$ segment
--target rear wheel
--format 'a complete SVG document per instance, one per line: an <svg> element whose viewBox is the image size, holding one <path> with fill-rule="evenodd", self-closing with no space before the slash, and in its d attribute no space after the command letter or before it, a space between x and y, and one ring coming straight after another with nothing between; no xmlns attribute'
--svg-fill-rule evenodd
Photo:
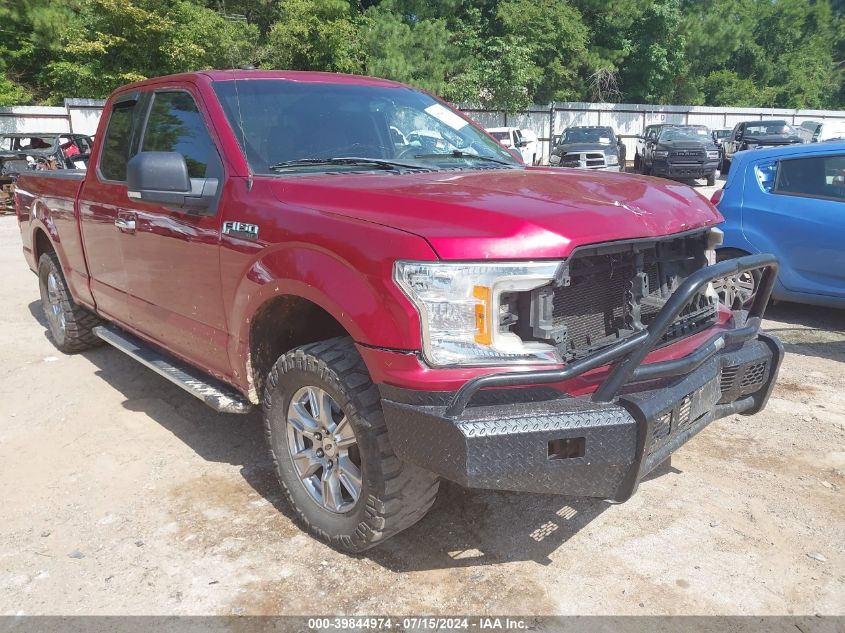
<svg viewBox="0 0 845 633"><path fill-rule="evenodd" d="M303 346L281 356L268 376L263 402L265 427L276 471L288 501L304 525L311 533L341 550L360 553L419 521L433 504L438 488L438 479L433 473L398 460L390 446L377 387L373 384L351 338L343 337Z"/></svg>
<svg viewBox="0 0 845 633"><path fill-rule="evenodd" d="M38 267L39 286L42 306L53 342L60 351L67 353L74 353L87 350L103 343L93 332L93 328L102 322L95 314L75 303L67 286L57 255L53 251L40 255Z"/></svg>

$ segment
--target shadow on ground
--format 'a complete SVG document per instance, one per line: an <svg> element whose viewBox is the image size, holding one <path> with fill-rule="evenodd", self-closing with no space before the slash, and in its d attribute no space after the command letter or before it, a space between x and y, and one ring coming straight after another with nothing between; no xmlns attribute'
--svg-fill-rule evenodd
<svg viewBox="0 0 845 633"><path fill-rule="evenodd" d="M845 362L845 310L792 303L779 302L768 306L766 313L766 319L779 322L777 327L767 327L766 331L778 337L784 345L785 352ZM781 327L780 324L784 324L791 327Z"/></svg>
<svg viewBox="0 0 845 633"><path fill-rule="evenodd" d="M435 505L421 522L363 555L392 571L407 571L469 567L505 562L530 560L545 565L551 563L549 556L608 508L608 503L595 499L465 489L445 480ZM218 414L184 391L117 350L105 346L82 353L96 368L96 374L125 396L125 409L143 413L176 436L205 460L238 466L245 481L293 522L297 519L283 498L266 448L261 417L258 409L247 415ZM668 460L649 475L649 479L676 471ZM29 304L33 315L46 327L39 302Z"/></svg>

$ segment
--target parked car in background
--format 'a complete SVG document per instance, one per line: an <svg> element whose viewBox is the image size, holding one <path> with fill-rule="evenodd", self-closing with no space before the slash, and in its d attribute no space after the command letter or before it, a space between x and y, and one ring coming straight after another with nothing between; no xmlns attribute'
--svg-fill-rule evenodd
<svg viewBox="0 0 845 633"><path fill-rule="evenodd" d="M832 142L807 145L795 145L737 154L723 190L717 191L712 199L724 217L724 241L717 251L717 259L722 260L744 255L765 252L774 253L780 261L780 273L772 294L775 299L845 308L845 142ZM759 275L752 271L727 279L726 286L720 289L727 305L736 307L747 301L759 282Z"/></svg>
<svg viewBox="0 0 845 633"><path fill-rule="evenodd" d="M494 128L487 128L486 131L494 137L502 146L511 150L515 150L521 157L524 163L531 165L533 160L528 140L523 135L522 130L515 127L496 127Z"/></svg>
<svg viewBox="0 0 845 633"><path fill-rule="evenodd" d="M793 127L783 120L742 121L734 127L731 134L724 141L720 168L723 174L727 174L731 167L731 162L737 153L745 150L766 147L789 145L802 143L803 141Z"/></svg>
<svg viewBox="0 0 845 633"><path fill-rule="evenodd" d="M709 136L703 136L688 126L671 126L661 128L656 137L646 142L640 161L643 174L683 180L705 178L709 187L714 185L720 156L718 147L712 141Z"/></svg>
<svg viewBox="0 0 845 633"><path fill-rule="evenodd" d="M624 144L615 134L611 127L603 126L572 126L564 130L557 143L552 150L549 161L551 166L568 167L599 170L618 171L624 170L626 149Z"/></svg>
<svg viewBox="0 0 845 633"><path fill-rule="evenodd" d="M805 121L796 129L797 133L805 143L841 140L845 139L845 121L824 121L820 122L814 121Z"/></svg>
<svg viewBox="0 0 845 633"><path fill-rule="evenodd" d="M723 145L724 140L731 134L732 130L729 128L720 128L712 130L711 135L713 141L720 149Z"/></svg>
<svg viewBox="0 0 845 633"><path fill-rule="evenodd" d="M30 170L85 169L92 145L92 140L88 136L76 134L32 133L13 133L0 135L0 211L14 211L13 196L15 175Z"/></svg>
<svg viewBox="0 0 845 633"><path fill-rule="evenodd" d="M662 130L668 127L673 127L687 130L692 134L704 140L710 137L710 132L706 125L693 125L666 123L647 125L642 135L638 136L636 140L634 160L634 169L637 171L642 171L642 157L645 155L649 142L654 142Z"/></svg>
<svg viewBox="0 0 845 633"><path fill-rule="evenodd" d="M526 145L524 157L530 157L530 160L525 160L526 164L533 165L538 165L542 158L542 149L537 135L533 130L525 129L520 129L521 133Z"/></svg>

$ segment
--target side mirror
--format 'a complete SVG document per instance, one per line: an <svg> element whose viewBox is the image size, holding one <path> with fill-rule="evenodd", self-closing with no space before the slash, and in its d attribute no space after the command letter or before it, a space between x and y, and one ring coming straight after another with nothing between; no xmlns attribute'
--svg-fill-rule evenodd
<svg viewBox="0 0 845 633"><path fill-rule="evenodd" d="M216 178L190 178L185 158L179 152L163 152L150 151L137 153L127 164L127 175L128 197L153 203L198 210L208 208L216 197L218 182Z"/></svg>
<svg viewBox="0 0 845 633"><path fill-rule="evenodd" d="M528 141L525 140L521 140L518 144L519 147L523 147L523 148L528 146Z"/></svg>

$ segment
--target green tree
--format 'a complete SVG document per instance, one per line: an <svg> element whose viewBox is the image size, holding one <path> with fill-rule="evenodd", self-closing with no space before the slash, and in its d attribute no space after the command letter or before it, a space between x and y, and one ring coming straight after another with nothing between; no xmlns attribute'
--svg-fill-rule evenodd
<svg viewBox="0 0 845 633"><path fill-rule="evenodd" d="M363 71L361 35L359 21L347 0L285 0L279 3L278 19L271 26L267 37L262 67L301 70L313 70L354 73Z"/></svg>
<svg viewBox="0 0 845 633"><path fill-rule="evenodd" d="M418 14L409 14L401 11L401 6L387 0L366 10L362 25L367 74L383 77L412 84L442 94L446 91L448 83L461 72L463 66L461 49L455 42L445 19L434 16L422 17Z"/></svg>
<svg viewBox="0 0 845 633"><path fill-rule="evenodd" d="M530 61L538 70L539 80L532 96L538 103L583 97L585 85L584 79L588 74L588 32L577 9L564 0L504 0L498 5L497 14L503 34L510 37L506 45L489 50L492 54L498 50L503 53L511 51L519 57L527 50ZM519 68L522 63L518 58L505 63L511 70ZM524 75L529 76L536 73L530 72Z"/></svg>
<svg viewBox="0 0 845 633"><path fill-rule="evenodd" d="M621 84L626 100L643 103L671 103L674 99L677 78L686 74L688 70L685 54L685 40L680 28L682 15L679 0L654 0L630 27L629 34L631 45L630 52L620 73Z"/></svg>
<svg viewBox="0 0 845 633"><path fill-rule="evenodd" d="M81 95L89 97L104 97L119 85L157 75L216 67L225 67L252 59L257 28L241 22L228 20L214 11L183 0L80 0L79 8L70 18L61 32L61 49L56 52L54 60L46 64L42 76L57 101L64 95Z"/></svg>

